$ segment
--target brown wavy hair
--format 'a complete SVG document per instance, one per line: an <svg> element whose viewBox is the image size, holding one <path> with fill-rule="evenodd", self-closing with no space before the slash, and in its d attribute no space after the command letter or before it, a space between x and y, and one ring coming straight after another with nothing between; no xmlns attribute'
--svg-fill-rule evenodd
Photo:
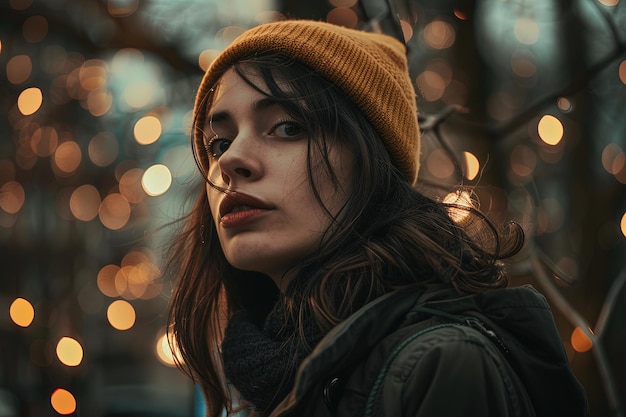
<svg viewBox="0 0 626 417"><path fill-rule="evenodd" d="M218 417L223 409L232 410L232 398L222 378L219 344L230 315L242 309L262 320L280 297L285 299L292 317L300 319L300 333L296 339L307 349L304 333L305 320L314 320L318 328L326 332L365 304L393 290L409 287L425 287L443 283L465 294L506 286L507 280L500 260L511 256L520 250L523 240L521 228L515 224L502 231L477 210L472 207L448 205L427 196L408 183L393 164L378 134L356 106L341 91L309 68L280 54L263 54L242 59L233 68L253 88L282 102L285 110L308 131L308 170L309 184L319 204L325 207L318 194L314 178L319 178L319 165L313 166L312 161L323 161L323 172L337 185L337 178L327 157L332 142L338 140L354 154L353 182L344 205L336 216L325 210L332 220L318 250L302 260L287 291L281 295L272 281L264 274L236 269L228 263L221 249L208 204L204 181L193 192L196 200L172 243L166 274L176 279L168 320L170 335L178 352L180 368L199 384L209 407L208 415ZM202 146L204 139L195 134L192 138L195 158L205 181L208 162ZM468 211L463 224L457 223L450 218L450 209ZM261 75L266 84L263 90L250 81L250 72ZM205 112L211 107L213 91L209 91L198 111ZM205 126L199 126L196 113L193 132L200 132Z"/></svg>

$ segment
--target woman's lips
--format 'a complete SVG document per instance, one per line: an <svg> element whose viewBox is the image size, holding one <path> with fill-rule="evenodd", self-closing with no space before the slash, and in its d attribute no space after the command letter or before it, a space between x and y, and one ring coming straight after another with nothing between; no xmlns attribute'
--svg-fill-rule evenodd
<svg viewBox="0 0 626 417"><path fill-rule="evenodd" d="M223 226L228 227L240 226L245 224L251 221L258 215L268 211L264 209L255 208L245 209L246 210L235 211L228 213L221 217L220 221Z"/></svg>
<svg viewBox="0 0 626 417"><path fill-rule="evenodd" d="M227 192L219 207L220 221L223 226L230 227L242 225L251 221L259 215L264 213L272 208L258 198L245 194L237 192Z"/></svg>

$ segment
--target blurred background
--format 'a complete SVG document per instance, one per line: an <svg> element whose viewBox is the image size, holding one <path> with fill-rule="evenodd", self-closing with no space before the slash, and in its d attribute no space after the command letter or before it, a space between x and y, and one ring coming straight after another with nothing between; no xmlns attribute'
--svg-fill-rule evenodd
<svg viewBox="0 0 626 417"><path fill-rule="evenodd" d="M475 203L496 220L516 219L528 233L525 248L509 267L512 285L531 283L548 297L572 366L588 393L592 417L624 416L626 400L626 102L626 0L253 0L1 0L0 11L0 417L79 416L199 416L201 407L193 384L172 366L172 355L163 339L167 305L172 283L158 275L169 223L185 213L184 197L196 174L189 147L189 130L194 93L203 72L217 53L246 28L287 17L311 18L366 30L383 31L406 41L424 129L421 184L440 191L442 199ZM458 184L474 186L475 196L454 189Z"/></svg>

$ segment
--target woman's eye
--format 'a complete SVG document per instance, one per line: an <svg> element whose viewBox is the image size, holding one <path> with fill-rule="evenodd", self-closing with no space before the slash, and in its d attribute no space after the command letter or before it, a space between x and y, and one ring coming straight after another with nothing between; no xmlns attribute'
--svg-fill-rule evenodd
<svg viewBox="0 0 626 417"><path fill-rule="evenodd" d="M305 129L299 124L295 122L281 122L275 125L272 129L273 133L280 137L289 138L293 138L298 136L304 133Z"/></svg>
<svg viewBox="0 0 626 417"><path fill-rule="evenodd" d="M219 158L229 147L231 141L227 139L217 137L213 137L206 146L206 149L209 154L215 158Z"/></svg>

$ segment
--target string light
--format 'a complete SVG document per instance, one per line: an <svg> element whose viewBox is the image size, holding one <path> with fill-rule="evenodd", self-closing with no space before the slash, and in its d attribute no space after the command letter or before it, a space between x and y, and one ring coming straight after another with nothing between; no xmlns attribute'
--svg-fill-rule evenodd
<svg viewBox="0 0 626 417"><path fill-rule="evenodd" d="M107 318L112 327L118 330L124 331L134 327L136 316L135 310L131 304L124 300L116 300L110 304L107 310Z"/></svg>
<svg viewBox="0 0 626 417"><path fill-rule="evenodd" d="M515 21L514 28L514 33L516 38L519 42L523 44L530 45L534 44L538 41L539 37L539 27L535 21L531 19L527 18L520 18Z"/></svg>
<svg viewBox="0 0 626 417"><path fill-rule="evenodd" d="M58 414L63 415L67 415L71 414L75 412L77 407L77 403L75 397L68 391L61 388L57 388L52 394L50 398L51 406Z"/></svg>
<svg viewBox="0 0 626 417"><path fill-rule="evenodd" d="M32 72L32 61L28 55L18 55L11 58L6 65L6 76L9 82L13 84L20 84L26 81L30 76Z"/></svg>
<svg viewBox="0 0 626 417"><path fill-rule="evenodd" d="M587 335L580 327L576 327L573 331L571 335L570 340L572 346L574 350L580 353L588 351L593 347L593 343L591 339ZM591 329L587 329L590 331L591 333Z"/></svg>
<svg viewBox="0 0 626 417"><path fill-rule="evenodd" d="M119 152L119 146L118 141L114 134L110 132L100 132L91 139L88 146L88 154L91 161L98 167L106 167L112 164L118 156Z"/></svg>
<svg viewBox="0 0 626 417"><path fill-rule="evenodd" d="M72 338L68 337L62 337L57 344L56 349L56 353L58 358L60 362L67 366L73 367L78 366L82 362L83 356L83 349L80 343L76 340Z"/></svg>
<svg viewBox="0 0 626 417"><path fill-rule="evenodd" d="M456 33L454 27L449 23L442 20L436 19L426 25L423 31L423 38L427 45L434 49L440 50L449 48L455 43Z"/></svg>
<svg viewBox="0 0 626 417"><path fill-rule="evenodd" d="M465 164L466 169L464 174L466 179L470 181L474 180L478 174L480 169L480 163L478 159L475 155L470 152L463 152Z"/></svg>
<svg viewBox="0 0 626 417"><path fill-rule="evenodd" d="M27 327L31 325L34 319L35 313L34 307L32 305L29 301L23 298L16 298L11 304L9 311L10 315L12 321L19 326L23 327Z"/></svg>
<svg viewBox="0 0 626 417"><path fill-rule="evenodd" d="M131 212L131 208L129 203L124 196L118 193L111 193L103 199L99 207L98 213L101 223L107 228L111 230L118 230L125 226L130 218Z"/></svg>
<svg viewBox="0 0 626 417"><path fill-rule="evenodd" d="M454 192L449 193L443 198L443 203L453 205L453 206L447 208L449 214L452 220L458 223L460 223L468 217L471 212L465 208L470 208L474 207L472 200L471 195L468 191L462 190L464 191Z"/></svg>
<svg viewBox="0 0 626 417"><path fill-rule="evenodd" d="M160 120L154 116L145 116L136 122L133 130L135 139L139 144L146 145L151 144L157 141L161 135L162 129Z"/></svg>
<svg viewBox="0 0 626 417"><path fill-rule="evenodd" d="M17 104L19 109L22 114L26 116L31 115L39 110L42 104L43 97L42 93L40 89L36 87L32 87L26 89L19 95Z"/></svg>
<svg viewBox="0 0 626 417"><path fill-rule="evenodd" d="M23 187L18 181L8 181L0 187L0 208L6 212L12 214L18 213L23 207L25 200L25 192Z"/></svg>
<svg viewBox="0 0 626 417"><path fill-rule="evenodd" d="M538 124L538 132L539 136L546 144L551 145L556 145L560 142L563 137L564 131L562 123L555 117L551 115L543 115Z"/></svg>
<svg viewBox="0 0 626 417"><path fill-rule="evenodd" d="M147 194L151 196L158 196L163 194L170 188L172 181L172 176L169 168L162 164L155 164L146 170L142 178L142 187Z"/></svg>
<svg viewBox="0 0 626 417"><path fill-rule="evenodd" d="M180 361L180 354L172 352L171 345L168 341L167 334L163 331L161 331L162 334L158 338L156 342L155 351L158 359L164 364L168 366L175 366L176 362L175 357Z"/></svg>
<svg viewBox="0 0 626 417"><path fill-rule="evenodd" d="M346 7L335 7L328 12L326 17L326 21L334 24L351 28L355 28L359 21L358 17L354 10L350 8Z"/></svg>

